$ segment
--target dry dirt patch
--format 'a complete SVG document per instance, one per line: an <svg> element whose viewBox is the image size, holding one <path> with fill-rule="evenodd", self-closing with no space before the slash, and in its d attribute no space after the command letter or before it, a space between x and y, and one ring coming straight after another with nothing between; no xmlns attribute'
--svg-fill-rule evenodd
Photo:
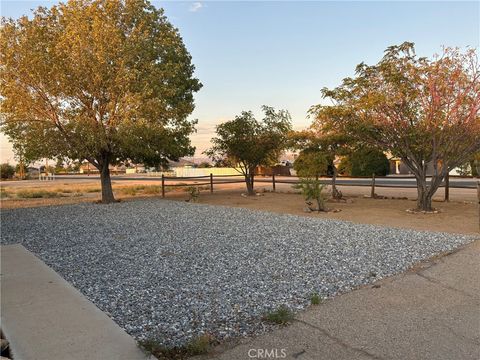
<svg viewBox="0 0 480 360"><path fill-rule="evenodd" d="M261 196L247 198L240 196L241 191L229 191L231 192L202 193L199 199L200 203L238 207L305 216L345 220L360 223L375 224L396 227L455 233L478 234L478 208L476 204L469 202L434 202L434 206L441 211L437 214L410 214L405 210L415 206L414 200L371 199L360 197L350 197L351 202L343 203L328 203L328 206L343 210L335 213L304 213L304 201L301 195L292 193L265 193Z"/></svg>

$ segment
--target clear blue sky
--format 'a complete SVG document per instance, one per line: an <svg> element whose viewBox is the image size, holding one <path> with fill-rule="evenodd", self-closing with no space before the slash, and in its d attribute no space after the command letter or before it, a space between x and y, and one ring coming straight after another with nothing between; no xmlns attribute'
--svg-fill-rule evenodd
<svg viewBox="0 0 480 360"><path fill-rule="evenodd" d="M197 76L205 86L196 96L196 110L191 116L199 120L198 133L192 137L193 144L197 146L199 154L206 148L214 130L214 125L232 118L243 110L252 110L260 116L260 106L264 104L291 111L296 129L306 127L310 123L305 114L310 106L321 102L320 88L336 86L344 77L352 75L355 65L363 61L372 65L378 61L386 47L406 41L415 42L417 53L423 56L430 56L441 51L441 45L479 48L480 8L478 1L466 2L360 2L272 2L234 2L222 1L196 2L152 1L155 6L164 8L168 18L178 28L193 58ZM55 2L37 1L5 1L1 0L1 16L17 17L40 5L49 6ZM2 137L2 161L11 156L6 156L5 141Z"/></svg>

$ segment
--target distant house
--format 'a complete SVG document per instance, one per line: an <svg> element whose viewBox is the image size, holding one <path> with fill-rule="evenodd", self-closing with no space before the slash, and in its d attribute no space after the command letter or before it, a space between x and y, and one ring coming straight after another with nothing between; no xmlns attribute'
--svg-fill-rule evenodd
<svg viewBox="0 0 480 360"><path fill-rule="evenodd" d="M99 170L94 166L88 162L86 162L81 165L79 170L80 174L98 174ZM126 166L124 165L110 165L109 168L110 172L114 174L125 173L126 173Z"/></svg>
<svg viewBox="0 0 480 360"><path fill-rule="evenodd" d="M168 163L168 167L171 168L177 168L181 167L188 168L192 168L196 166L196 164L192 161L185 159L181 158L177 161L169 161Z"/></svg>
<svg viewBox="0 0 480 360"><path fill-rule="evenodd" d="M27 167L26 169L26 173L28 177L38 177L40 172L41 171L37 168L33 167Z"/></svg>

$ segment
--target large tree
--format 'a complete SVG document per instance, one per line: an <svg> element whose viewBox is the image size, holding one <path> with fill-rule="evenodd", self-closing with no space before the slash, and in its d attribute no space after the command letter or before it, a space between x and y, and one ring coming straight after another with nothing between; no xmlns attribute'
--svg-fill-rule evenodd
<svg viewBox="0 0 480 360"><path fill-rule="evenodd" d="M108 166L114 162L129 161L154 165L194 153L188 136L194 131L194 122L186 119L194 108L193 94L202 86L193 75L194 67L177 29L170 24L161 9L157 9L145 0L74 0L54 6L50 9L38 8L31 19L24 17L17 20L3 19L0 31L0 64L2 129L14 143L19 142L28 157L49 158L65 157L82 161L86 159L100 171L102 186L102 201L108 203L114 200Z"/></svg>
<svg viewBox="0 0 480 360"><path fill-rule="evenodd" d="M432 211L432 197L450 170L468 160L471 155L480 149L480 69L475 50L469 50L463 53L457 49L445 48L442 55L429 59L416 56L413 44L407 42L397 46L392 46L387 49L383 58L378 64L371 66L362 63L356 67L356 77L344 79L340 86L332 90L324 89L322 94L333 101L333 105L318 107L327 111L336 111L344 115L324 119L331 127L339 126L347 133L356 138L359 143L380 148L400 158L410 169L416 178L418 195L417 210ZM431 180L427 178L427 167L432 167Z"/></svg>
<svg viewBox="0 0 480 360"><path fill-rule="evenodd" d="M276 163L280 154L287 147L287 138L288 134L291 130L291 118L289 113L285 110L276 111L272 108L264 105L262 108L265 114L264 120L260 121L256 119L251 111L245 111L234 119L221 124L216 127L216 132L217 136L212 139L212 147L208 150L205 153L215 161L223 160L230 166L239 168L245 179L248 195L254 195L254 180L255 170L258 166L265 165L272 165Z"/></svg>

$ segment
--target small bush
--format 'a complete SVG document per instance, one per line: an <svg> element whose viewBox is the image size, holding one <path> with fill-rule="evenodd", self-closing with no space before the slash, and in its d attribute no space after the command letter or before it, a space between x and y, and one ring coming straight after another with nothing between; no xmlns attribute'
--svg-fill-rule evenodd
<svg viewBox="0 0 480 360"><path fill-rule="evenodd" d="M17 198L52 198L59 197L62 196L58 193L53 191L37 190L21 190L16 193Z"/></svg>
<svg viewBox="0 0 480 360"><path fill-rule="evenodd" d="M312 305L318 305L322 302L322 298L320 297L318 293L313 293L311 296L310 300Z"/></svg>
<svg viewBox="0 0 480 360"><path fill-rule="evenodd" d="M152 185L144 188L144 194L157 194L161 193L161 186L159 185Z"/></svg>
<svg viewBox="0 0 480 360"><path fill-rule="evenodd" d="M282 305L276 310L268 313L264 316L264 320L274 323L284 325L290 322L294 319L294 315L286 306Z"/></svg>
<svg viewBox="0 0 480 360"><path fill-rule="evenodd" d="M1 164L0 165L0 178L4 180L5 179L9 179L13 177L15 173L15 168L9 164L7 163L3 163Z"/></svg>
<svg viewBox="0 0 480 360"><path fill-rule="evenodd" d="M197 337L193 339L186 345L186 349L190 357L191 356L207 354L211 349L213 342L213 338L209 335L205 334L207 335L202 335Z"/></svg>
<svg viewBox="0 0 480 360"><path fill-rule="evenodd" d="M7 198L11 195L3 188L0 188L0 198L2 198L0 199Z"/></svg>
<svg viewBox="0 0 480 360"><path fill-rule="evenodd" d="M311 200L315 200L317 203L317 207L316 211L327 211L325 204L326 197L323 192L325 185L321 183L321 181L317 179L311 178L301 178L299 183L292 186L295 189L299 189L304 197L306 202L310 205L309 202ZM310 207L309 207L310 210L315 210Z"/></svg>
<svg viewBox="0 0 480 360"><path fill-rule="evenodd" d="M126 187L119 189L121 193L122 193L126 195L134 196L136 195L138 190L134 187Z"/></svg>
<svg viewBox="0 0 480 360"><path fill-rule="evenodd" d="M185 189L185 190L189 195L189 200L187 201L193 202L197 202L200 195L200 190L198 186L190 186Z"/></svg>
<svg viewBox="0 0 480 360"><path fill-rule="evenodd" d="M202 335L193 339L184 346L172 347L167 347L161 344L161 342L154 338L141 341L138 342L138 346L146 353L151 354L159 359L172 360L182 360L192 356L208 354L210 351L214 343L214 339L209 335Z"/></svg>

